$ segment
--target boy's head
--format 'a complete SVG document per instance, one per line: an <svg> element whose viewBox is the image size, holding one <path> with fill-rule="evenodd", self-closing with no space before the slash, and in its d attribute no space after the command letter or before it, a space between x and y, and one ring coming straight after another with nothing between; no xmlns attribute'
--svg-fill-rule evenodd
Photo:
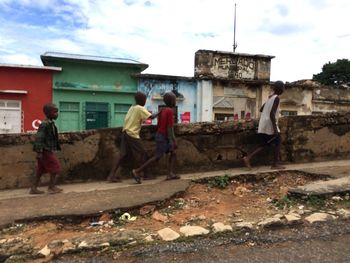
<svg viewBox="0 0 350 263"><path fill-rule="evenodd" d="M166 106L171 107L177 106L176 105L176 97L174 93L172 92L168 92L164 94L163 99L163 100L166 105Z"/></svg>
<svg viewBox="0 0 350 263"><path fill-rule="evenodd" d="M52 103L48 103L43 106L43 111L47 118L50 119L57 119L58 115L58 109L56 105Z"/></svg>
<svg viewBox="0 0 350 263"><path fill-rule="evenodd" d="M285 86L283 82L281 81L276 81L273 86L274 93L278 95L280 95L284 92L285 88Z"/></svg>
<svg viewBox="0 0 350 263"><path fill-rule="evenodd" d="M139 106L144 106L146 102L146 100L147 98L145 94L139 91L135 94L135 98L134 96L136 104L141 105Z"/></svg>

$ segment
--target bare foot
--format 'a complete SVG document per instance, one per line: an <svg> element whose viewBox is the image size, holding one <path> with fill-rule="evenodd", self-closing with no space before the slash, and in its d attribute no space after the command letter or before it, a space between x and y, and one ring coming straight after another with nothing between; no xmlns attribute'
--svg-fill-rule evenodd
<svg viewBox="0 0 350 263"><path fill-rule="evenodd" d="M248 169L252 169L250 162L251 161L247 158L249 157L243 157L243 160L245 164Z"/></svg>
<svg viewBox="0 0 350 263"><path fill-rule="evenodd" d="M49 195L50 194L55 194L60 193L64 190L60 188L59 188L55 186L53 187L49 187L48 190Z"/></svg>
<svg viewBox="0 0 350 263"><path fill-rule="evenodd" d="M30 189L30 190L29 194L33 194L34 195L39 194L43 194L46 192L37 189L37 188L32 189L34 188Z"/></svg>
<svg viewBox="0 0 350 263"><path fill-rule="evenodd" d="M138 173L137 173L135 169L133 169L131 173L133 177L137 184L141 184L141 178Z"/></svg>
<svg viewBox="0 0 350 263"><path fill-rule="evenodd" d="M286 167L281 165L275 165L271 166L271 169L274 170L281 170L286 169Z"/></svg>

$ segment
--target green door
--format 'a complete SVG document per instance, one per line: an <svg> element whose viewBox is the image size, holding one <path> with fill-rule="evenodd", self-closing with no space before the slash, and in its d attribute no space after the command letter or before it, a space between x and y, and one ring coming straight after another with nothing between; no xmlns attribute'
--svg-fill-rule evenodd
<svg viewBox="0 0 350 263"><path fill-rule="evenodd" d="M59 124L60 132L69 131L78 131L80 130L79 123L79 108L80 106L78 102L60 102L59 105L59 109L60 111L58 119Z"/></svg>
<svg viewBox="0 0 350 263"><path fill-rule="evenodd" d="M108 103L97 103L87 102L86 105L86 129L93 129L104 128L108 127Z"/></svg>

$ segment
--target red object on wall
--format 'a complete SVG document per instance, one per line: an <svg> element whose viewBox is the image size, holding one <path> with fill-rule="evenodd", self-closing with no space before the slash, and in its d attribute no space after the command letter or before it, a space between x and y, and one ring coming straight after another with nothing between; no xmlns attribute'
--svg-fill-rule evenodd
<svg viewBox="0 0 350 263"><path fill-rule="evenodd" d="M143 122L143 124L148 125L152 124L152 119L148 118L150 119L147 119L147 120ZM148 111L151 113L152 115L152 111Z"/></svg>
<svg viewBox="0 0 350 263"><path fill-rule="evenodd" d="M184 123L190 123L190 112L185 112L181 114L181 122Z"/></svg>
<svg viewBox="0 0 350 263"><path fill-rule="evenodd" d="M0 64L0 100L1 104L0 111L3 120L0 119L0 133L6 133L6 129L11 129L12 124L6 128L7 123L4 120L7 117L3 115L12 110L10 105L16 105L11 102L20 102L20 109L21 127L20 132L26 132L35 131L40 123L45 117L42 110L44 104L52 101L52 86L53 73L56 71L61 71L62 68L37 66L28 66L4 64ZM19 108L14 110L18 112L14 116L12 121L17 122Z"/></svg>

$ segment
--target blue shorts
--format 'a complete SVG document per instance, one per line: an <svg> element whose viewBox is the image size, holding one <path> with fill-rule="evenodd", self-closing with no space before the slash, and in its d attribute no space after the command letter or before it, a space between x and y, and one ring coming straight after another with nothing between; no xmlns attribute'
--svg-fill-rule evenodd
<svg viewBox="0 0 350 263"><path fill-rule="evenodd" d="M172 142L170 142L169 138L168 138L162 134L158 133L157 132L155 137L156 145L156 155L157 159L160 159L163 155L168 153L174 151L174 146Z"/></svg>
<svg viewBox="0 0 350 263"><path fill-rule="evenodd" d="M271 135L260 133L257 135L259 136L260 146L265 147L263 146L271 145L275 145L277 146L281 144L281 138L279 134L277 135Z"/></svg>

